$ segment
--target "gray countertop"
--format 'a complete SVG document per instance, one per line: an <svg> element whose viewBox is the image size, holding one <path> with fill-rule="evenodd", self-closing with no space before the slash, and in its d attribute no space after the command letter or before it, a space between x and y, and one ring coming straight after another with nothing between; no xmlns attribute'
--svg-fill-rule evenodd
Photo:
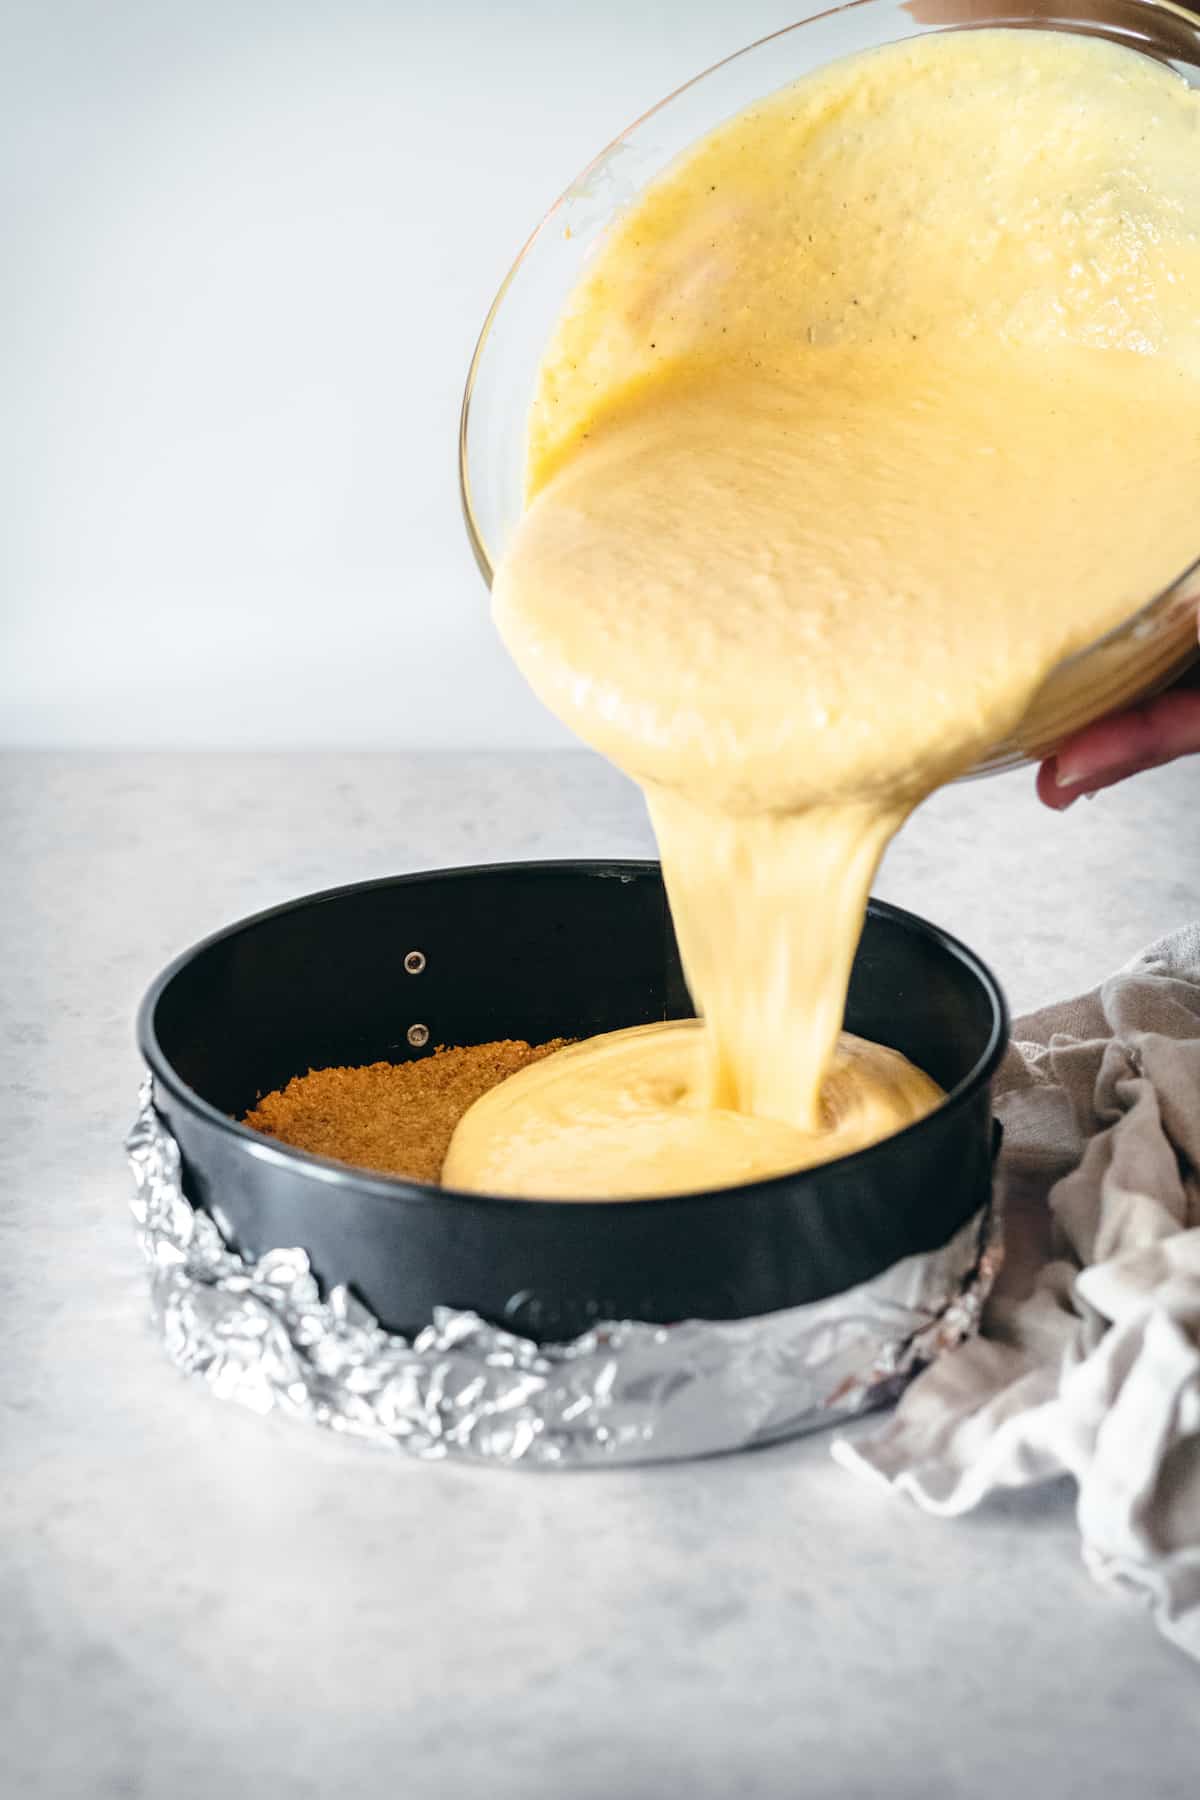
<svg viewBox="0 0 1200 1800"><path fill-rule="evenodd" d="M523 856L651 853L636 795L588 756L446 756L9 756L3 763L0 1223L5 1352L0 1378L0 1771L6 1796L204 1797L488 1795L489 1800L789 1800L793 1796L1194 1796L1200 1750L1200 1672L1162 1642L1133 1603L1097 1590L1080 1566L1068 1487L1012 1496L960 1522L933 1521L837 1469L822 1437L704 1464L554 1477L420 1464L225 1407L171 1370L149 1332L120 1146L139 1082L131 1019L141 991L166 958L226 920L306 890L406 869ZM1056 818L1036 808L1028 774L957 788L926 807L891 855L877 888L963 935L994 964L1017 1010L1082 987L1200 908L1196 764L1161 771Z"/></svg>

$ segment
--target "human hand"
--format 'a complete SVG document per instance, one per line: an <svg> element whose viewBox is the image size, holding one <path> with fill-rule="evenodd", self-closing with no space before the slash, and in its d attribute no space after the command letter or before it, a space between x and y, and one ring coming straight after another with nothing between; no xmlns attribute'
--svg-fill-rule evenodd
<svg viewBox="0 0 1200 1800"><path fill-rule="evenodd" d="M1193 21L1182 16L1175 18L1165 12L1144 29L1137 46L1138 52L1172 66L1172 58L1177 57L1187 64L1195 62L1195 33ZM903 7L918 24L959 28L976 24L987 26L996 22L995 0L902 0ZM1070 28L1071 18L1064 18L1061 0L1028 0L1025 13L1028 20L1045 19L1051 24L1065 23ZM1130 38L1116 15L1108 26L1099 18L1089 15L1086 29L1089 35L1107 38L1118 44L1127 46ZM1197 0L1183 0L1195 12ZM1081 7L1078 14L1081 18L1087 9Z"/></svg>
<svg viewBox="0 0 1200 1800"><path fill-rule="evenodd" d="M1169 762L1185 754L1200 752L1200 663L1168 690L1139 706L1099 721L1068 739L1055 756L1043 762L1037 775L1038 798L1052 810L1065 811L1079 796L1093 794L1139 772Z"/></svg>

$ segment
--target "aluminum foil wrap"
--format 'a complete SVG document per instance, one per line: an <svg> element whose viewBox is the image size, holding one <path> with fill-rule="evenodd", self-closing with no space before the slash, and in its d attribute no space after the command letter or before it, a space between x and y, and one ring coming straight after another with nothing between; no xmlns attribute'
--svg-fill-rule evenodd
<svg viewBox="0 0 1200 1800"><path fill-rule="evenodd" d="M989 1205L939 1250L903 1260L873 1280L823 1301L750 1319L653 1324L625 1320L602 1323L567 1344L539 1345L491 1325L473 1313L443 1307L413 1340L387 1332L345 1286L323 1295L303 1247L272 1250L250 1265L227 1245L212 1218L191 1206L182 1189L179 1147L155 1109L148 1081L126 1146L137 1186L132 1205L151 1279L153 1316L169 1356L182 1370L202 1377L216 1394L263 1413L277 1412L429 1458L448 1456L529 1468L563 1468L670 1460L754 1446L849 1418L895 1398L918 1369L974 1332L1000 1262L999 1207Z"/></svg>

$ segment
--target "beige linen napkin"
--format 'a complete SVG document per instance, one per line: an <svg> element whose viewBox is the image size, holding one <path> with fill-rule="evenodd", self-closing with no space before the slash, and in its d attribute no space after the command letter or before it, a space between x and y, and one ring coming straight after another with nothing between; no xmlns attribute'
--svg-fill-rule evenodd
<svg viewBox="0 0 1200 1800"><path fill-rule="evenodd" d="M1098 1580L1135 1589L1149 1601L1166 1636L1200 1658L1200 930L1197 923L1153 945L1092 993L1019 1021L997 1084L997 1111L1005 1130L1000 1189L1006 1211L1007 1261L978 1337L919 1376L880 1433L833 1446L839 1463L882 1479L935 1514L967 1512L992 1491L1074 1475L1084 1561Z"/></svg>

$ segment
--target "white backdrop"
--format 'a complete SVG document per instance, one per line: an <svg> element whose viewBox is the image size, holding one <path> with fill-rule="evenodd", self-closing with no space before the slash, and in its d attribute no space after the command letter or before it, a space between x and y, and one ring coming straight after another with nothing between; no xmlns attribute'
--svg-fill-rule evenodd
<svg viewBox="0 0 1200 1800"><path fill-rule="evenodd" d="M607 0L603 7L502 0L0 0L0 111L4 268L0 289L0 458L5 520L0 536L0 739L9 744L201 746L523 746L565 741L495 644L459 517L454 445L462 381L479 324L513 253L549 202L608 138L685 77L790 18L785 0Z"/></svg>

